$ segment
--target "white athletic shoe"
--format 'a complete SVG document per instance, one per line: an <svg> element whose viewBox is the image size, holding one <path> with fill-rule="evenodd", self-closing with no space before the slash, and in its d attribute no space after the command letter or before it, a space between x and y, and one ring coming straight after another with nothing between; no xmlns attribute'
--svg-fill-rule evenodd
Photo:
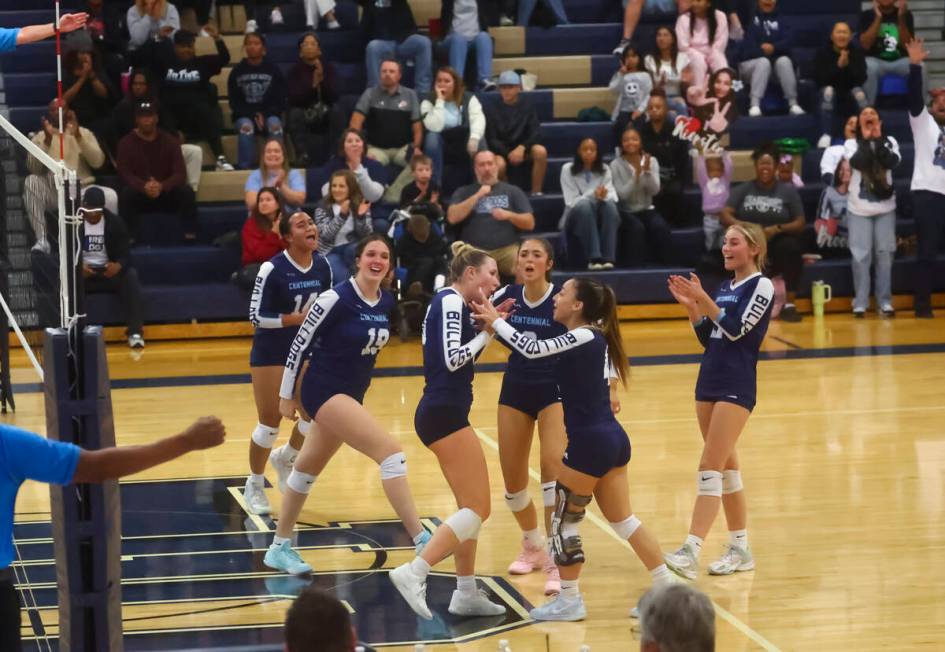
<svg viewBox="0 0 945 652"><path fill-rule="evenodd" d="M567 598L560 593L552 599L541 606L531 610L529 615L533 620L540 621L579 621L586 619L586 609L581 595L575 598Z"/></svg>
<svg viewBox="0 0 945 652"><path fill-rule="evenodd" d="M268 515L271 511L270 504L262 486L257 485L252 482L251 478L247 478L243 494L244 500L249 511L254 514L259 515Z"/></svg>
<svg viewBox="0 0 945 652"><path fill-rule="evenodd" d="M128 344L130 348L135 349L143 349L145 346L145 341L141 334L136 333L128 336Z"/></svg>
<svg viewBox="0 0 945 652"><path fill-rule="evenodd" d="M789 110L790 115L798 116L805 115L806 113L802 107L799 104L795 103L790 105Z"/></svg>
<svg viewBox="0 0 945 652"><path fill-rule="evenodd" d="M426 603L426 580L419 578L413 573L408 562L389 572L389 577L391 581L414 612L421 617L427 620L433 620L433 615Z"/></svg>
<svg viewBox="0 0 945 652"><path fill-rule="evenodd" d="M696 576L698 568L698 561L694 553L689 544L685 544L674 553L664 553L664 560L668 568L685 579L693 580Z"/></svg>
<svg viewBox="0 0 945 652"><path fill-rule="evenodd" d="M506 607L492 602L488 598L485 592L480 589L473 593L461 591L457 589L453 592L450 604L448 610L453 615L469 617L484 616L498 616L506 613Z"/></svg>
<svg viewBox="0 0 945 652"><path fill-rule="evenodd" d="M749 547L744 549L735 545L729 544L726 551L720 559L708 565L708 573L711 575L729 575L738 572L754 570L755 566L754 560Z"/></svg>
<svg viewBox="0 0 945 652"><path fill-rule="evenodd" d="M289 542L285 541L280 546L270 546L267 550L263 561L267 567L293 575L303 575L312 572L312 567L302 559L298 552L292 548Z"/></svg>
<svg viewBox="0 0 945 652"><path fill-rule="evenodd" d="M752 105L750 108L748 113L750 117L758 117L762 116L762 112L759 105Z"/></svg>
<svg viewBox="0 0 945 652"><path fill-rule="evenodd" d="M280 492L284 494L286 490L286 483L290 473L293 469L294 462L297 456L288 452L287 444L273 450L270 455L269 459L278 476L278 488Z"/></svg>

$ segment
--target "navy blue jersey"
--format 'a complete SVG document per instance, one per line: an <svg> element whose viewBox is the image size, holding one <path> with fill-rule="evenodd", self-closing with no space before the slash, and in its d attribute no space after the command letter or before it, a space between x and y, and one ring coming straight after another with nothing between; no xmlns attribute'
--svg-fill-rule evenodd
<svg viewBox="0 0 945 652"><path fill-rule="evenodd" d="M712 396L734 400L747 400L753 405L756 394L756 369L760 348L769 324L773 302L774 290L772 281L757 273L738 283L725 280L716 294L715 301L722 311L714 322L706 318L693 326L705 350L695 391L700 396Z"/></svg>
<svg viewBox="0 0 945 652"><path fill-rule="evenodd" d="M352 278L317 296L290 347L280 391L281 398L291 399L299 369L315 339L319 345L311 349L310 375L318 378L320 384L338 388L339 393L362 395L369 386L377 355L390 338L390 312L395 308L395 299L389 292L381 291L381 296L371 300L363 296L355 280Z"/></svg>
<svg viewBox="0 0 945 652"><path fill-rule="evenodd" d="M506 320L513 328L535 340L551 339L563 334L568 330L553 319L554 307L554 297L561 288L552 284L544 296L536 303L532 304L525 297L525 289L523 285L509 285L497 291L491 299L496 306L509 298L515 299L514 311ZM521 383L545 384L553 378L554 362L550 359L528 359L511 346L512 352L508 361L506 375ZM499 341L508 346L506 341L499 337Z"/></svg>
<svg viewBox="0 0 945 652"><path fill-rule="evenodd" d="M448 287L439 291L431 301L424 320L422 332L425 383L423 399L428 405L452 405L470 407L473 397L472 384L474 373L474 360L492 338L484 332L476 334L471 313L460 294L454 288Z"/></svg>

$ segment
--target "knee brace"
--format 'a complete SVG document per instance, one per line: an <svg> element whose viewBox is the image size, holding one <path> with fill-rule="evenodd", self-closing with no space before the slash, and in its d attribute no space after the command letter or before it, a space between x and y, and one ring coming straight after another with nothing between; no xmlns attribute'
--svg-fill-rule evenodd
<svg viewBox="0 0 945 652"><path fill-rule="evenodd" d="M252 440L262 448L271 449L278 436L279 429L267 426L261 423L258 423L252 434Z"/></svg>
<svg viewBox="0 0 945 652"><path fill-rule="evenodd" d="M556 485L556 506L552 521L551 551L558 566L568 566L584 562L585 558L581 538L577 531L577 526L583 519L585 515L585 507L592 501L592 496L575 495L568 487L559 482ZM579 509L577 511L568 511L568 505Z"/></svg>
<svg viewBox="0 0 945 652"><path fill-rule="evenodd" d="M514 513L522 511L529 505L531 501L526 487L520 491L509 494L510 493L505 493L505 501L510 510Z"/></svg>
<svg viewBox="0 0 945 652"><path fill-rule="evenodd" d="M297 423L298 431L303 437L307 437L311 431L312 423L311 421L307 421L301 418Z"/></svg>
<svg viewBox="0 0 945 652"><path fill-rule="evenodd" d="M706 470L697 472L697 479L698 495L721 497L723 489L723 473L711 470Z"/></svg>
<svg viewBox="0 0 945 652"><path fill-rule="evenodd" d="M301 494L308 495L317 477L316 475L301 472L293 468L286 481L286 485L294 491Z"/></svg>
<svg viewBox="0 0 945 652"><path fill-rule="evenodd" d="M555 480L550 482L545 482L541 484L543 501L544 508L553 508L555 505L555 490L556 484Z"/></svg>
<svg viewBox="0 0 945 652"><path fill-rule="evenodd" d="M628 540L642 524L639 518L632 514L626 519L619 522L611 522L610 524L615 533L624 540Z"/></svg>
<svg viewBox="0 0 945 652"><path fill-rule="evenodd" d="M471 509L467 508L463 508L453 514L443 522L449 526L460 543L470 540L476 539L482 523L482 519Z"/></svg>
<svg viewBox="0 0 945 652"><path fill-rule="evenodd" d="M732 494L737 492L743 490L743 486L739 470L726 470L723 472L722 485L722 495Z"/></svg>
<svg viewBox="0 0 945 652"><path fill-rule="evenodd" d="M406 476L407 470L406 458L404 452L399 452L391 455L381 462L380 469L381 480L388 480Z"/></svg>

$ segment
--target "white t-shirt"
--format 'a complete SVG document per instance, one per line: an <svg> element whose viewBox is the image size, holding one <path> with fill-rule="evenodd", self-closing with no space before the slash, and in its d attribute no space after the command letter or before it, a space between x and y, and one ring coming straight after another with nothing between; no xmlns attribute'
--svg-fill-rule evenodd
<svg viewBox="0 0 945 652"><path fill-rule="evenodd" d="M911 191L924 190L945 194L945 127L940 127L925 107L918 117L909 116L915 147L914 171L911 183Z"/></svg>
<svg viewBox="0 0 945 652"><path fill-rule="evenodd" d="M104 217L96 224L92 224L86 221L84 225L83 254L83 262L87 265L94 268L99 267L105 267L108 262L108 257L105 242L105 220Z"/></svg>

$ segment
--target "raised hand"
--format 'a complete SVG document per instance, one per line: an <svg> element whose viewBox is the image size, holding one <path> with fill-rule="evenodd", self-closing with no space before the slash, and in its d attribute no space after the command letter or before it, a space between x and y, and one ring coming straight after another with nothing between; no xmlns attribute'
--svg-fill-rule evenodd
<svg viewBox="0 0 945 652"><path fill-rule="evenodd" d="M909 57L910 63L916 65L921 65L923 61L925 61L929 55L929 53L924 46L924 40L919 37L915 37L909 42L905 46Z"/></svg>
<svg viewBox="0 0 945 652"><path fill-rule="evenodd" d="M59 28L62 33L68 33L84 27L87 23L88 17L88 13L73 13L61 16L59 24Z"/></svg>

